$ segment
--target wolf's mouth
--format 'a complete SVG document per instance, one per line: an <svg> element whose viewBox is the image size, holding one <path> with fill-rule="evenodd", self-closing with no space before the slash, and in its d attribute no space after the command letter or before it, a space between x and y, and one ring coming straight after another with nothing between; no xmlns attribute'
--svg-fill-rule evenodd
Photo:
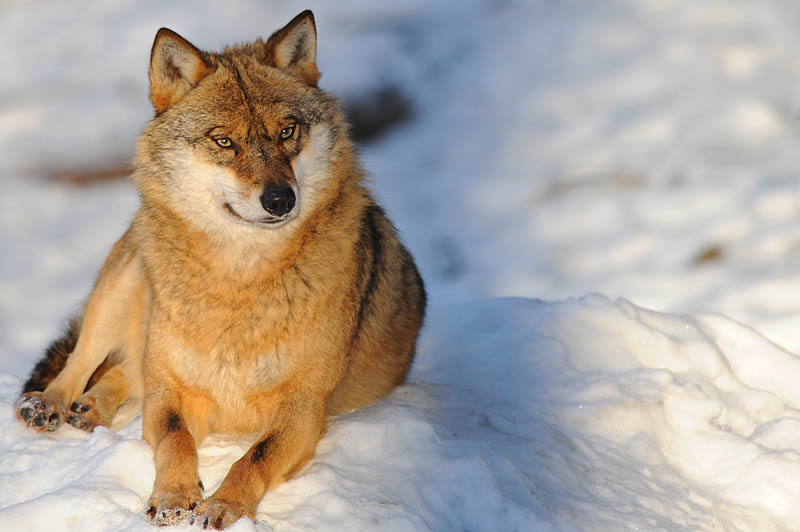
<svg viewBox="0 0 800 532"><path fill-rule="evenodd" d="M286 217L276 218L267 218L256 220L250 220L243 217L238 213L234 210L230 204L226 202L223 205L224 210L230 215L236 219L243 222L256 225L261 224L270 224L268 225L277 224L286 221Z"/></svg>
<svg viewBox="0 0 800 532"><path fill-rule="evenodd" d="M225 203L224 202L223 207L226 211L228 213L234 217L235 218L242 221L249 221L245 219L240 215L231 207L229 203Z"/></svg>

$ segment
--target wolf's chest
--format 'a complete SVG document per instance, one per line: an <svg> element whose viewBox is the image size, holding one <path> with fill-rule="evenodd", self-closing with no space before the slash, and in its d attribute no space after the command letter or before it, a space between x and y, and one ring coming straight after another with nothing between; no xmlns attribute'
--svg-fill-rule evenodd
<svg viewBox="0 0 800 532"><path fill-rule="evenodd" d="M276 396L282 385L292 374L293 364L288 352L278 343L271 351L255 354L222 350L218 347L210 352L199 352L174 339L165 361L188 394L202 399L205 410L210 414L208 419L212 432L246 432L259 429L275 408Z"/></svg>
<svg viewBox="0 0 800 532"><path fill-rule="evenodd" d="M187 342L185 338L173 338L169 357L171 367L187 386L204 389L215 396L220 389L223 395L244 395L278 385L292 367L291 346L271 334L248 342L245 333L237 339L220 337L217 342ZM232 336L236 331L232 329L223 336Z"/></svg>

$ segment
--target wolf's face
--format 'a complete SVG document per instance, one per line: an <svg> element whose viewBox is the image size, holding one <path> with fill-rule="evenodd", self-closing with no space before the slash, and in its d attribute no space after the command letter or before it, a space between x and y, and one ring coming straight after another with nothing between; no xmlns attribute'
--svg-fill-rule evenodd
<svg viewBox="0 0 800 532"><path fill-rule="evenodd" d="M151 59L151 96L157 115L145 130L138 147L138 161L147 170L136 177L142 194L167 198L170 208L194 227L210 234L236 235L242 232L267 231L289 226L312 211L320 195L336 184L329 182L331 150L341 127L336 117L336 103L315 86L319 76L315 63L316 35L312 19L296 19L266 41L227 49L218 55L201 52L169 30L161 30L156 38Z"/></svg>

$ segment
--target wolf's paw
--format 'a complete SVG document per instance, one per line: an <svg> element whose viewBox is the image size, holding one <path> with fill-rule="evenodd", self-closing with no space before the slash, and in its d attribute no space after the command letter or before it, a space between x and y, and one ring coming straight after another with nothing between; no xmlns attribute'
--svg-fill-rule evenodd
<svg viewBox="0 0 800 532"><path fill-rule="evenodd" d="M146 507L145 514L156 524L160 526L173 525L185 520L189 515L191 511L195 509L202 500L203 496L201 485L199 482L197 487L193 489L181 486L173 490L165 490L152 494Z"/></svg>
<svg viewBox="0 0 800 532"><path fill-rule="evenodd" d="M215 499L213 497L204 501L193 511L189 519L190 524L196 523L205 529L212 528L218 530L225 529L243 517L252 517L252 512L242 504L238 503Z"/></svg>
<svg viewBox="0 0 800 532"><path fill-rule="evenodd" d="M84 397L77 400L72 403L66 421L74 427L84 431L91 432L100 422L99 415L95 407L95 400L91 397Z"/></svg>
<svg viewBox="0 0 800 532"><path fill-rule="evenodd" d="M54 431L66 419L66 410L61 399L54 395L43 392L27 392L19 397L14 405L17 418L31 428L38 431Z"/></svg>

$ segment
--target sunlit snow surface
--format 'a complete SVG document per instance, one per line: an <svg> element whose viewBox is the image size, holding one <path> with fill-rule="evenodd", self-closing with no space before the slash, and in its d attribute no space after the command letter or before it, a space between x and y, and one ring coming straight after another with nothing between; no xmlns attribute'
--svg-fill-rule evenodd
<svg viewBox="0 0 800 532"><path fill-rule="evenodd" d="M42 349L86 295L104 257L137 208L131 184L118 182L79 188L52 182L47 171L101 168L130 157L135 136L152 112L146 99L148 50L158 27L167 25L205 49L268 34L307 6L316 12L322 87L351 99L389 85L399 87L415 108L412 120L364 149L363 162L373 175L372 184L417 259L430 292L432 307L409 383L375 407L333 420L311 463L294 479L265 496L256 525L242 520L232 530L546 531L601 530L799 530L800 517L800 359L789 351L800 352L800 129L800 4L791 0L688 0L373 2L159 2L155 0L0 2L0 459L0 530L150 530L141 513L154 476L151 450L141 439L141 419L88 435L66 426L50 436L25 432L12 417L11 403ZM214 438L201 447L201 475L210 493L251 442ZM551 300L517 299L473 300L510 295Z"/></svg>
<svg viewBox="0 0 800 532"><path fill-rule="evenodd" d="M796 500L800 479L797 435L800 424L800 361L745 326L720 316L683 317L644 310L626 301L593 295L551 304L529 299L497 299L435 310L431 315L409 383L379 405L333 420L312 461L296 478L266 495L259 508L257 525L238 523L236 530L407 530L538 531L565 530L771 530L795 528L798 516ZM0 383L2 450L0 457L0 520L8 530L147 530L141 512L154 476L150 449L141 439L141 417L114 433L102 427L89 436L67 426L46 437L26 431L12 417L10 408L20 381L6 376ZM200 448L200 475L209 490L217 488L229 466L253 443L214 438Z"/></svg>

